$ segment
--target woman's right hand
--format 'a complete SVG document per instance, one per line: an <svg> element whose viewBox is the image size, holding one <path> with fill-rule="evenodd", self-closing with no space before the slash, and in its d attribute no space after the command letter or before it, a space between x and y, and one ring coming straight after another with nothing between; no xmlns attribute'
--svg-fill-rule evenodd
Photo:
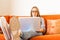
<svg viewBox="0 0 60 40"><path fill-rule="evenodd" d="M40 32L44 32L44 28L43 30L41 27Z"/></svg>

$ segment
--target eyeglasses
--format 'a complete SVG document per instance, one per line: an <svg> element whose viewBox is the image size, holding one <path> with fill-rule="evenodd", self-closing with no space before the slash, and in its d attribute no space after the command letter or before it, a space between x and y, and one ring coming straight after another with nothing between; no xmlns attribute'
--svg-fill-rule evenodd
<svg viewBox="0 0 60 40"><path fill-rule="evenodd" d="M39 12L37 11L31 11L34 12Z"/></svg>

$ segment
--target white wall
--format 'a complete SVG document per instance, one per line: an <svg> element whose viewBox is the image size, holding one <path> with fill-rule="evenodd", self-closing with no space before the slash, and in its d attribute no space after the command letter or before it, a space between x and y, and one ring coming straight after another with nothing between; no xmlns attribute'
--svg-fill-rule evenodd
<svg viewBox="0 0 60 40"><path fill-rule="evenodd" d="M11 7L11 3L10 5L11 1L9 0L0 0L0 15L9 15L11 10L10 11Z"/></svg>
<svg viewBox="0 0 60 40"><path fill-rule="evenodd" d="M15 15L26 16L30 15L30 11L33 5L36 5L38 6L39 5L40 1L38 0L12 0L12 13ZM38 5L37 5L37 4L38 4Z"/></svg>
<svg viewBox="0 0 60 40"><path fill-rule="evenodd" d="M54 14L52 15L59 14L60 14L60 0L0 0L0 15L12 15L25 16L29 16L30 14L31 9L33 6L37 6L39 9L41 15L50 15Z"/></svg>
<svg viewBox="0 0 60 40"><path fill-rule="evenodd" d="M60 0L12 0L12 14L15 15L25 16L29 16L30 14L31 9L33 6L37 6L39 8L41 16L42 15L50 15L54 14L52 15L60 14Z"/></svg>
<svg viewBox="0 0 60 40"><path fill-rule="evenodd" d="M60 0L40 0L40 9L41 7L40 11L41 15L51 15L54 14L52 15L60 14Z"/></svg>

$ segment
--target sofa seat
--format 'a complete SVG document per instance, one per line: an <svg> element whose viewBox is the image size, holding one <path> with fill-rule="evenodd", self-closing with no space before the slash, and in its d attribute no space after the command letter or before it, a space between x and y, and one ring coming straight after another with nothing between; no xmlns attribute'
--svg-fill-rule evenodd
<svg viewBox="0 0 60 40"><path fill-rule="evenodd" d="M60 40L60 34L52 34L54 35L49 35L37 36L31 38L30 40Z"/></svg>
<svg viewBox="0 0 60 40"><path fill-rule="evenodd" d="M5 40L5 38L3 34L0 34L0 40Z"/></svg>

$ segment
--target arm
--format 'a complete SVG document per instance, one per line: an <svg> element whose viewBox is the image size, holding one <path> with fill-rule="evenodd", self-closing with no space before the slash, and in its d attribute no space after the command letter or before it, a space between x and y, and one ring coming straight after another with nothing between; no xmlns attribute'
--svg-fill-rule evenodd
<svg viewBox="0 0 60 40"><path fill-rule="evenodd" d="M45 26L44 20L41 16L41 20L40 24L41 22L41 27L40 32L45 32L46 29Z"/></svg>

